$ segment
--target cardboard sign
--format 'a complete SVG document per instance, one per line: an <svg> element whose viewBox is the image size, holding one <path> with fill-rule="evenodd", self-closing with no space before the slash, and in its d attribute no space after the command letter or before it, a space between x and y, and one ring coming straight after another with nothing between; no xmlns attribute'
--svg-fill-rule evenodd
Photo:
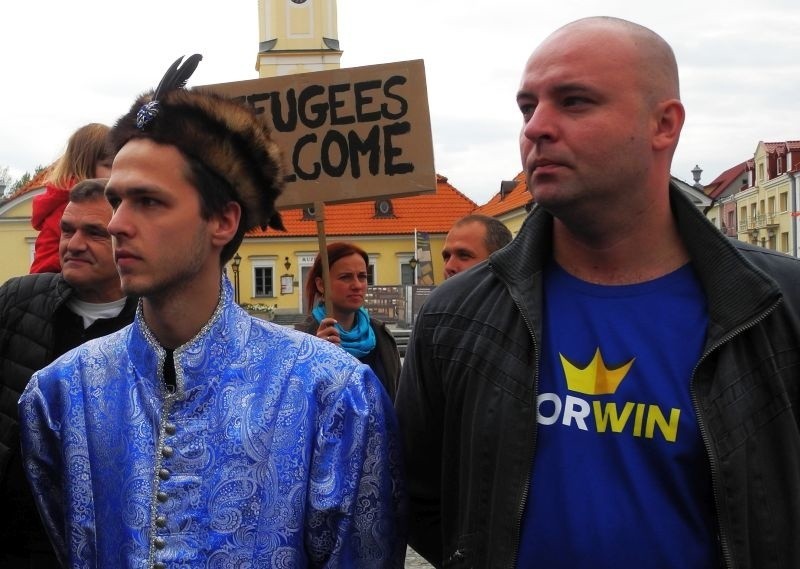
<svg viewBox="0 0 800 569"><path fill-rule="evenodd" d="M307 207L316 202L340 203L433 192L436 187L429 111L423 60L408 61L203 86L226 96L244 99L270 127L283 152L287 184L277 204L280 209Z"/></svg>

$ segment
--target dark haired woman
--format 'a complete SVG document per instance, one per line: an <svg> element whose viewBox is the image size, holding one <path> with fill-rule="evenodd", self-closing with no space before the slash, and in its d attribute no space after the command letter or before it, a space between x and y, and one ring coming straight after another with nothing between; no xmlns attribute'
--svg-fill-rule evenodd
<svg viewBox="0 0 800 569"><path fill-rule="evenodd" d="M392 400L395 396L401 367L399 354L395 340L383 322L371 317L363 306L367 289L367 274L368 256L364 250L351 243L336 242L327 245L328 261L330 273L330 290L326 291L323 284L321 256L317 256L305 284L305 295L307 306L311 307L311 313L298 329L340 346L365 364L369 365L378 377ZM326 294L332 305L332 314L326 314L324 301Z"/></svg>

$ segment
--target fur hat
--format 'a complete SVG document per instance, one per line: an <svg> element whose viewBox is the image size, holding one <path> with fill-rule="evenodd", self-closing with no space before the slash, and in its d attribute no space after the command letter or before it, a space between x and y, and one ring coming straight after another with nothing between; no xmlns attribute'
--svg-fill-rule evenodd
<svg viewBox="0 0 800 569"><path fill-rule="evenodd" d="M180 65L182 57L173 63L156 89L140 96L127 113L117 121L110 134L110 140L115 154L131 139L146 138L158 143L176 146L184 155L194 158L229 184L242 207L242 224L246 230L269 227L284 230L280 216L275 209L275 201L282 190L284 182L280 149L271 138L268 126L256 117L252 109L237 101L200 89L185 89L184 85L202 58L196 53Z"/></svg>

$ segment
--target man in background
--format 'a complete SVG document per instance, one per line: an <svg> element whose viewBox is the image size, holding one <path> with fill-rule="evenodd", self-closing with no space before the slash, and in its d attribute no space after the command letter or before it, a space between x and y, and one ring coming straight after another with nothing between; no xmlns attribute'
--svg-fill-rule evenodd
<svg viewBox="0 0 800 569"><path fill-rule="evenodd" d="M479 214L472 214L461 218L454 223L446 237L442 253L444 264L444 278L447 279L467 269L488 258L490 254L502 248L510 242L512 238L510 230L500 221L492 217Z"/></svg>
<svg viewBox="0 0 800 569"><path fill-rule="evenodd" d="M90 179L78 183L70 192L69 199L60 222L61 233L58 249L62 273L38 273L10 279L0 289L0 513L0 568L56 567L52 548L43 528L22 469L19 450L20 445L17 418L17 400L34 372L44 367L60 355L88 340L116 331L132 321L136 305L135 299L127 299L122 291L113 256L111 237L107 229L113 210L104 196L105 179Z"/></svg>

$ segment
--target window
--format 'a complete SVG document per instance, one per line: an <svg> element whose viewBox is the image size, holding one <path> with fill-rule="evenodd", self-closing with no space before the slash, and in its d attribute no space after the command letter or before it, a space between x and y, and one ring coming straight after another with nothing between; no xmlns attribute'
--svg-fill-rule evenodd
<svg viewBox="0 0 800 569"><path fill-rule="evenodd" d="M275 291L275 265L273 260L253 260L253 297L272 297L276 296Z"/></svg>
<svg viewBox="0 0 800 569"><path fill-rule="evenodd" d="M373 286L375 283L375 265L370 258L370 263L367 267L367 282L368 286Z"/></svg>
<svg viewBox="0 0 800 569"><path fill-rule="evenodd" d="M401 285L414 285L414 272L410 265L406 262L401 264Z"/></svg>
<svg viewBox="0 0 800 569"><path fill-rule="evenodd" d="M771 215L775 213L775 197L773 196L768 198L768 209L767 213Z"/></svg>
<svg viewBox="0 0 800 569"><path fill-rule="evenodd" d="M781 251L785 253L789 253L789 233L787 232L782 232L781 235Z"/></svg>
<svg viewBox="0 0 800 569"><path fill-rule="evenodd" d="M781 156L777 156L777 170L776 174L779 175L782 173L783 167L783 161Z"/></svg>
<svg viewBox="0 0 800 569"><path fill-rule="evenodd" d="M375 217L382 218L391 218L395 217L393 211L393 205L391 200L385 199L375 201Z"/></svg>
<svg viewBox="0 0 800 569"><path fill-rule="evenodd" d="M788 211L788 192L782 192L779 197L779 210L780 212L784 212Z"/></svg>

